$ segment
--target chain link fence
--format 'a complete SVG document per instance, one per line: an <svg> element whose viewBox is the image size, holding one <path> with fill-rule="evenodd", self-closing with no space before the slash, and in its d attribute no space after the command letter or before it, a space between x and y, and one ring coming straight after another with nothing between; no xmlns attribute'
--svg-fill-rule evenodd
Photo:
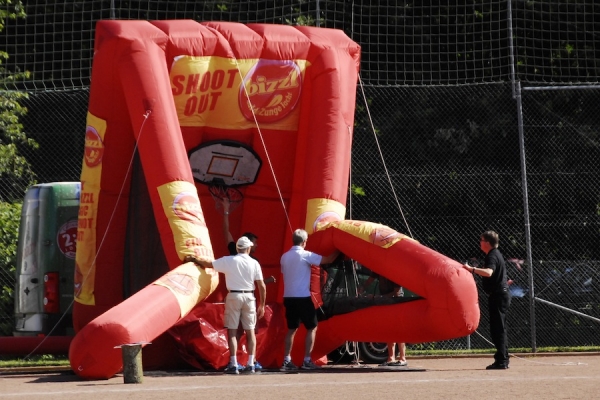
<svg viewBox="0 0 600 400"><path fill-rule="evenodd" d="M478 246L480 232L489 229L499 231L501 238L501 249L509 262L508 276L513 297L508 319L510 346L522 348L537 346L599 346L598 323L600 316L599 229L600 197L599 144L600 126L593 100L598 90L523 91L523 121L525 165L527 173L524 178L519 142L518 108L510 84L444 87L359 86L352 160L352 194L348 200L348 218L383 223L454 259L476 265L483 260ZM79 180L88 96L88 90L33 93L27 102L29 113L24 120L25 129L41 146L27 154L39 182ZM409 345L409 349L463 349L490 348L487 309L483 306L479 332L471 337L436 343ZM532 251L535 307L531 305L530 266L527 261L524 197L529 207ZM13 323L12 308L4 308L0 317L5 328ZM4 273L0 278L3 287L14 288L14 276ZM523 180L527 182L527 198L524 193ZM485 305L487 300L482 297L479 304ZM2 335L11 335L6 328Z"/></svg>
<svg viewBox="0 0 600 400"><path fill-rule="evenodd" d="M600 188L598 184L600 176L600 119L595 107L600 88L588 87L567 87L562 89L531 87L523 91L523 118L527 167L528 204L531 217L531 239L535 308L535 335L540 346L587 346L598 345L600 321L600 226Z"/></svg>

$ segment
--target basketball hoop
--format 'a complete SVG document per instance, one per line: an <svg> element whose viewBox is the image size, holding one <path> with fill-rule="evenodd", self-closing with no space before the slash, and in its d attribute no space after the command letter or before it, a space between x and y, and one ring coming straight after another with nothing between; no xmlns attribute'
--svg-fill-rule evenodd
<svg viewBox="0 0 600 400"><path fill-rule="evenodd" d="M222 183L218 182L219 183L211 183L209 186L209 191L215 202L216 209L223 212L223 202L226 198L229 202L229 212L230 212L237 208L241 203L244 197L241 191L233 187L230 187Z"/></svg>
<svg viewBox="0 0 600 400"><path fill-rule="evenodd" d="M221 140L204 143L194 149L189 153L190 167L195 181L207 185L210 193L215 201L217 210L223 212L223 203L226 198L229 204L229 211L233 211L244 200L244 195L237 187L255 184L262 163L257 153L249 145L231 140Z"/></svg>

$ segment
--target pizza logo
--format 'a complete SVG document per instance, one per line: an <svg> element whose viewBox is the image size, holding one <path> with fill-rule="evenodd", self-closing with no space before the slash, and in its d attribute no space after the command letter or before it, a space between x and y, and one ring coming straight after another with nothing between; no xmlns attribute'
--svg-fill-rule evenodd
<svg viewBox="0 0 600 400"><path fill-rule="evenodd" d="M201 209L199 199L194 193L188 192L181 192L174 199L172 208L176 216L183 220L189 221L197 225L206 226Z"/></svg>
<svg viewBox="0 0 600 400"><path fill-rule="evenodd" d="M240 110L246 119L254 122L255 118L260 123L272 123L283 119L295 108L301 95L302 79L301 71L298 65L293 61L271 60L265 60L261 59L246 75L240 88L239 101Z"/></svg>
<svg viewBox="0 0 600 400"><path fill-rule="evenodd" d="M76 240L77 236L78 220L70 220L61 226L57 233L56 242L60 250L66 257L71 259L75 259L76 249Z"/></svg>
<svg viewBox="0 0 600 400"><path fill-rule="evenodd" d="M88 167L96 167L101 163L104 150L104 146L100 137L97 131L91 126L87 126L85 138L85 145L84 156L85 162Z"/></svg>

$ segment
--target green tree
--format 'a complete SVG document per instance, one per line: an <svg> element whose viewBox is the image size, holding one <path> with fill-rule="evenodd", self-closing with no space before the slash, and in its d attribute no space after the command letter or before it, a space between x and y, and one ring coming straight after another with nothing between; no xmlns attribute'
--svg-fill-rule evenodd
<svg viewBox="0 0 600 400"><path fill-rule="evenodd" d="M4 202L0 202L0 337L12 334L13 319L14 279L15 273L17 246L17 240L20 216L22 207L21 203L16 203L12 204Z"/></svg>
<svg viewBox="0 0 600 400"><path fill-rule="evenodd" d="M20 103L27 98L27 93L16 91L12 86L15 81L28 78L29 72L22 72L10 73L4 66L4 62L9 56L6 51L0 50L0 335L7 335L11 333L12 319L13 309L13 297L18 229L21 209L21 200L26 188L35 182L35 178L27 160L19 152L20 146L37 147L37 142L27 137L19 120L28 110ZM25 14L21 0L0 0L0 32L4 30L6 19L24 18Z"/></svg>
<svg viewBox="0 0 600 400"><path fill-rule="evenodd" d="M9 56L7 52L0 50L0 185L2 189L0 193L0 201L13 201L21 198L26 188L35 182L35 177L27 160L22 155L19 150L22 145L31 148L37 148L37 143L26 135L20 122L20 118L26 114L27 110L21 103L28 98L27 93L14 90L14 82L28 78L30 74L26 71L9 72L3 65ZM4 29L6 20L25 17L24 7L21 0L0 0L0 33Z"/></svg>

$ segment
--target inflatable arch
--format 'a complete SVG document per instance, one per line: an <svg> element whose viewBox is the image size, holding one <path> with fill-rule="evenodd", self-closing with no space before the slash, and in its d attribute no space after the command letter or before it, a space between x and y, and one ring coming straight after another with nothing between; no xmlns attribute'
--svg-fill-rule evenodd
<svg viewBox="0 0 600 400"><path fill-rule="evenodd" d="M336 249L374 271L393 280L420 296L416 301L361 309L329 318L321 323L313 355L321 358L347 340L420 342L442 340L467 335L476 329L480 318L474 279L454 261L388 228L368 221L344 221L360 48L341 31L322 28L182 20L178 21L99 21L97 25L83 168L76 260L74 323L77 332L69 351L71 366L79 376L92 379L109 378L122 369L121 355L116 346L129 343L153 343L144 349L144 365L166 368L179 350L182 360L200 367L223 367L228 359L222 320L223 280L213 271L200 269L181 260L192 254L209 260L228 254L221 228L222 218L209 191L217 183L238 189L244 199L230 217L232 232L252 231L260 237L258 254L265 276L279 276L279 256L291 246L291 230L302 226L310 233L309 248L325 255ZM266 366L275 366L282 360L285 325L282 304L282 280L267 288L268 309L257 332L259 360ZM301 355L302 348L293 348L293 358ZM319 299L319 286L314 285L315 299ZM321 272L315 267L315 284ZM302 347L300 336L295 343Z"/></svg>

